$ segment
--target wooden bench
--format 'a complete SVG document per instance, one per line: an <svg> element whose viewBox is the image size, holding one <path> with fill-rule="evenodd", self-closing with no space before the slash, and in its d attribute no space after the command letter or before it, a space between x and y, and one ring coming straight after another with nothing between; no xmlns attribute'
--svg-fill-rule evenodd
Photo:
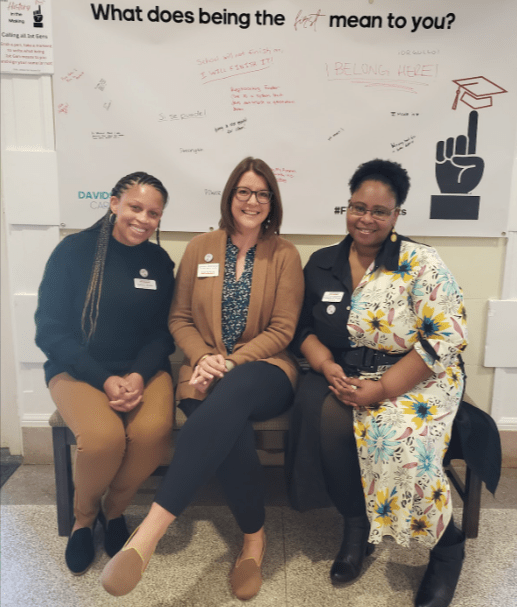
<svg viewBox="0 0 517 607"><path fill-rule="evenodd" d="M52 429L56 490L57 518L59 535L64 536L69 535L73 521L73 496L74 488L73 483L71 454L70 447L76 444L74 435L64 422L57 409L48 421ZM446 472L459 494L463 502L462 528L468 538L476 538L478 535L481 501L482 479L472 470L467 465L463 481L451 462L446 468ZM254 422L257 449L272 452L283 451L285 438L288 428L288 413L264 422ZM173 435L177 433L185 422L186 418L182 411L176 408L176 416ZM163 475L167 467L162 465L152 474L157 475ZM472 400L465 396L465 401L473 405ZM455 458L458 451L457 444Z"/></svg>

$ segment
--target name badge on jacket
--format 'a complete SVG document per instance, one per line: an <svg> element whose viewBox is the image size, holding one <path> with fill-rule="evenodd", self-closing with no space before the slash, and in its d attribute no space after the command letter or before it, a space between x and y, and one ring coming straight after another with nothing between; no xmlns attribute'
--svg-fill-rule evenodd
<svg viewBox="0 0 517 607"><path fill-rule="evenodd" d="M322 302L341 302L343 298L344 294L344 292L337 292L327 291L323 293Z"/></svg>
<svg viewBox="0 0 517 607"><path fill-rule="evenodd" d="M215 277L219 276L219 263L206 263L204 264L198 264L198 268L197 277Z"/></svg>
<svg viewBox="0 0 517 607"><path fill-rule="evenodd" d="M156 290L157 288L156 281L154 280L139 278L134 278L134 282L135 288L140 289Z"/></svg>

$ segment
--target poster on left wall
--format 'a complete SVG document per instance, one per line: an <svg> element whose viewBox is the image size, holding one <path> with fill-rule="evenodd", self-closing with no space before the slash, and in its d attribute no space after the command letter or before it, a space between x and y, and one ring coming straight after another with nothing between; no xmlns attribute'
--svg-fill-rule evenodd
<svg viewBox="0 0 517 607"><path fill-rule="evenodd" d="M22 1L0 0L1 44L1 73L36 75L54 73L52 24L50 0L26 0Z"/></svg>

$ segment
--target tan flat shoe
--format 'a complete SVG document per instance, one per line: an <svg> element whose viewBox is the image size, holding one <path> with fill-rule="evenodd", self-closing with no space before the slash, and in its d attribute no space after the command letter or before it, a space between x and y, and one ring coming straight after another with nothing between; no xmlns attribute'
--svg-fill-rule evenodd
<svg viewBox="0 0 517 607"><path fill-rule="evenodd" d="M133 590L141 579L146 568L143 557L137 549L132 547L128 548L126 546L138 530L138 527L133 533L124 546L106 565L101 575L101 584L107 592L114 596L122 596L127 594Z"/></svg>
<svg viewBox="0 0 517 607"><path fill-rule="evenodd" d="M240 562L241 552L230 574L230 582L233 593L238 599L244 600L248 600L254 597L259 592L262 582L261 571L261 567L266 547L265 537L262 553L258 564L254 557L246 558Z"/></svg>

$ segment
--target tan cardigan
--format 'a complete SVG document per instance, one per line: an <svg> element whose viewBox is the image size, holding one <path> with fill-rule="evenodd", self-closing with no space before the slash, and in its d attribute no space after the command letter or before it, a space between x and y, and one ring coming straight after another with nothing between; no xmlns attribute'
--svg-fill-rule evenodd
<svg viewBox="0 0 517 607"><path fill-rule="evenodd" d="M251 361L264 360L281 368L288 376L294 387L297 377L296 365L286 350L293 337L301 308L304 291L304 280L299 253L293 244L276 235L258 242L254 262L248 316L245 330L235 345L233 353L229 357L222 339L222 299L227 233L220 230L196 236L187 246L178 271L173 300L169 317L169 327L178 345L186 355L179 376L179 383L176 394L177 399L190 398L201 400L206 396L188 384L195 365L204 354L221 354L238 365ZM208 261L219 264L219 276L197 278L198 264L204 264Z"/></svg>

